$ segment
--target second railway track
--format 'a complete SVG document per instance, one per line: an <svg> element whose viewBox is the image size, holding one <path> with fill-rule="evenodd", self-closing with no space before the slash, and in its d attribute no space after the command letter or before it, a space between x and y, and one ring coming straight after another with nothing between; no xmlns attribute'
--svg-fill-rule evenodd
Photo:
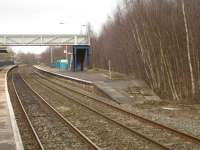
<svg viewBox="0 0 200 150"><path fill-rule="evenodd" d="M46 89L42 84L38 87L35 89L27 78L24 75L25 80L27 80L31 86L35 90L46 99L47 99L49 103L55 107L59 112L68 119L79 129L87 136L97 145L102 149L109 150L130 150L135 149L133 150L139 149L143 150L148 149L146 150L152 149L156 150L157 149L168 149L168 148L162 145L127 127L122 124L121 123L109 118L102 114L92 109L87 108L84 106L77 103L75 103L68 99L66 102L66 97L64 97L55 93L50 92L50 90ZM28 77L32 78L31 76Z"/></svg>
<svg viewBox="0 0 200 150"><path fill-rule="evenodd" d="M82 90L72 86L68 86L67 84L63 84L63 79L59 82L57 76L55 80L49 78L37 73L36 77L37 79L40 83L44 83L47 86L51 86L48 88L52 88L57 89L57 91L61 94L66 93L63 95L77 99L81 103L91 107L107 116L116 120L122 122L127 126L131 128L136 129L140 132L140 131L149 137L164 145L170 149L200 149L200 139L196 137L179 131L166 126L138 116L137 115L119 108L119 107L113 105L103 101Z"/></svg>

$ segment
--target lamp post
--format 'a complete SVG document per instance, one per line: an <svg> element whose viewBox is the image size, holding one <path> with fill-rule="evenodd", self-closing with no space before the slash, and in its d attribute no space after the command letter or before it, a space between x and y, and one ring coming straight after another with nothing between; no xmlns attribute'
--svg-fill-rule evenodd
<svg viewBox="0 0 200 150"><path fill-rule="evenodd" d="M81 27L80 35L81 33L83 36L84 33L82 29L82 27L86 27L88 25L82 24ZM86 34L86 31L85 32Z"/></svg>
<svg viewBox="0 0 200 150"><path fill-rule="evenodd" d="M67 45L65 45L65 48L64 53L66 56L66 60L68 63L68 65L70 65L70 59L71 61L70 53L69 53ZM58 24L62 25L66 25L66 23L65 22L61 22ZM72 67L70 66L68 66L68 70L69 69Z"/></svg>
<svg viewBox="0 0 200 150"><path fill-rule="evenodd" d="M53 58L53 48L54 47L50 46L50 59L51 65L52 65L54 61ZM66 24L63 22L58 23L61 25L62 25Z"/></svg>
<svg viewBox="0 0 200 150"><path fill-rule="evenodd" d="M87 35L88 41L88 45L90 45L90 25L89 24L85 25L87 24L82 24L81 26L86 28L85 33ZM82 32L82 27L81 30Z"/></svg>

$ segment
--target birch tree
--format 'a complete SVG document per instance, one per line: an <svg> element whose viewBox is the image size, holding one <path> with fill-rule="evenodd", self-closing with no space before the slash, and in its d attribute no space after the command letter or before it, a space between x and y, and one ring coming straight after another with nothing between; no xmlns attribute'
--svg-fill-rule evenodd
<svg viewBox="0 0 200 150"><path fill-rule="evenodd" d="M193 100L193 98L199 99L198 94L200 97L200 62L200 20L198 19L200 16L200 0L189 0L191 1L182 0L124 0L124 5L117 9L104 26L101 33L93 39L92 45L94 50L93 59L94 65L108 70L107 59L110 58L112 62L113 70L121 72L131 74L146 81L149 86L163 98L172 99L179 101L184 99L188 101Z"/></svg>
<svg viewBox="0 0 200 150"><path fill-rule="evenodd" d="M192 94L193 95L195 95L195 83L194 79L193 70L191 59L190 45L189 36L189 32L187 20L185 9L185 4L184 0L181 0L182 6L182 10L184 21L185 30L187 46L187 53L189 66L191 79L191 84L192 90L191 88Z"/></svg>

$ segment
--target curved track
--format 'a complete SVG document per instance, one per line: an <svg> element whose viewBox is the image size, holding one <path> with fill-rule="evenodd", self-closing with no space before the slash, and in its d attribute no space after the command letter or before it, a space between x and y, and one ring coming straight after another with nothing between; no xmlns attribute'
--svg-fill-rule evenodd
<svg viewBox="0 0 200 150"><path fill-rule="evenodd" d="M20 105L33 132L38 144L40 148L38 149L63 149L67 147L71 149L92 149L99 150L101 149L97 146L79 130L70 122L66 119L49 104L41 97L27 85L27 84L21 77L18 73L15 73L13 80L12 80L15 93L16 94ZM77 144L73 145L75 144L70 144L70 142L75 143Z"/></svg>
<svg viewBox="0 0 200 150"><path fill-rule="evenodd" d="M18 94L17 95L15 84L14 86L13 75L14 74L10 73L8 75L8 82L9 92L11 99L12 105L15 112L15 114L19 129L20 129L20 132L23 138L24 149L33 150L37 149L40 150L44 150L44 148L35 130L32 125L30 120L23 106Z"/></svg>
<svg viewBox="0 0 200 150"><path fill-rule="evenodd" d="M41 86L45 86L45 84L41 82L40 83L40 87L41 89L37 88L35 89L32 85L31 81L29 80L23 75L23 77L25 81L33 91L39 95L42 95L38 93L41 93L48 92L48 95L52 95L51 98L56 93L62 96L72 102L71 104L66 104L66 106L76 105L75 108L78 111L82 109L84 111L80 112L74 112L79 114L78 119L80 120L76 122L73 123L78 124L78 128L84 132L94 140L96 144L100 147L104 149L141 149L149 149L150 147L154 149L170 149L165 146L153 140L123 124L103 114L90 107L76 101L73 97L69 96L63 95L59 92L53 88L50 87L50 85L45 87L47 88L47 87L52 90L54 90L54 93L46 90ZM91 119L91 122L96 122L96 124L91 125L91 123L89 123L89 125L87 129L84 128L84 124L80 125L81 122L82 124L82 118L87 117L87 116L91 116L86 119L89 120ZM114 136L107 139L104 139L103 135L102 131L103 132L108 132L107 137L109 134ZM98 131L100 128L102 132L97 134L99 135L93 136L91 135L96 134L94 130ZM55 100L53 101L59 101L60 97L57 96ZM120 134L120 139L115 135ZM76 119L75 114L74 114L72 118ZM103 143L98 143L98 142L103 140ZM100 126L103 122L104 126ZM29 76L28 78L34 79L33 78ZM47 96L45 99L49 99ZM52 106L56 108L56 105ZM86 133L85 130L89 130ZM41 92L42 89L45 91ZM85 123L88 124L87 120ZM104 128L109 128L108 130ZM134 142L137 140L139 142ZM121 148L118 147L121 145ZM59 111L60 112L58 108L57 111ZM93 118L90 117L92 116ZM92 128L94 129L93 131Z"/></svg>

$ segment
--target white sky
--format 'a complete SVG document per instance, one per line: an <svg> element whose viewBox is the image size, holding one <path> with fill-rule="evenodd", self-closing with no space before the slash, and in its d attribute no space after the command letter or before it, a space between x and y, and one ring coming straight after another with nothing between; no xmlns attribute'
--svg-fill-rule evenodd
<svg viewBox="0 0 200 150"><path fill-rule="evenodd" d="M90 22L95 32L99 32L103 23L107 20L107 16L112 15L112 13L118 4L119 0L0 0L0 34L38 34L36 33L50 34L54 33L61 34L61 33L66 34L80 33L81 29L84 33L85 30L83 26L80 26ZM14 47L14 51L18 51L40 53L45 47ZM59 24L62 22L63 24Z"/></svg>

